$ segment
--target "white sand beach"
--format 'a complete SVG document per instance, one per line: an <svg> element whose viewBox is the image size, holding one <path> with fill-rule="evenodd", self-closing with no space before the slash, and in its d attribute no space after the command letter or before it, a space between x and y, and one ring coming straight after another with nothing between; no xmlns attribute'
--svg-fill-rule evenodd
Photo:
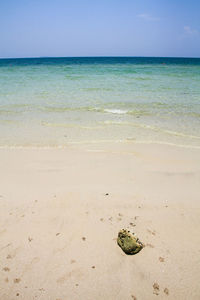
<svg viewBox="0 0 200 300"><path fill-rule="evenodd" d="M200 250L200 150L155 144L102 144L92 144L72 145L65 149L0 149L0 259L1 263L0 278L0 299L5 300L17 299L66 300L95 300L99 299L120 300L132 299L136 300L169 299L196 300L200 299L200 288L199 284L200 268L199 256ZM116 243L118 232L121 228L126 228L135 233L146 246L136 255L126 255Z"/></svg>

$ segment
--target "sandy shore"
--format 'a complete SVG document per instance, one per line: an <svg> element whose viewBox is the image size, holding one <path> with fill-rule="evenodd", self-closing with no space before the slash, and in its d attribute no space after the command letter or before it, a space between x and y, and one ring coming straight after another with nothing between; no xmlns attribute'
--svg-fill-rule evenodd
<svg viewBox="0 0 200 300"><path fill-rule="evenodd" d="M0 299L5 300L21 299L30 300L34 299L55 300L93 300L101 299L118 300L135 299L139 300L162 299L200 299L200 288L199 284L200 268L200 150L158 145L135 145L131 144L106 145L102 144L71 146L67 149L0 149L0 259L1 263L0 278ZM134 256L128 256L121 251L116 242L118 231L123 228L128 228L135 233L146 246L140 253Z"/></svg>

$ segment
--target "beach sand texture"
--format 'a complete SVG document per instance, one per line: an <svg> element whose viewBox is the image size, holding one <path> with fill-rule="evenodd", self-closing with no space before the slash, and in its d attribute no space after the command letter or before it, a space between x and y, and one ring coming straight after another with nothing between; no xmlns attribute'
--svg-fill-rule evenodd
<svg viewBox="0 0 200 300"><path fill-rule="evenodd" d="M199 201L200 195L199 185L200 181L200 150L155 144L143 145L129 143L72 145L65 149L0 149L0 259L1 263L0 278L0 299L5 300L21 299L62 300L96 299L122 300L181 299L189 300L200 299L199 279L200 275L200 205ZM132 256L124 254L116 241L118 232L122 227L136 233L145 246L138 254Z"/></svg>

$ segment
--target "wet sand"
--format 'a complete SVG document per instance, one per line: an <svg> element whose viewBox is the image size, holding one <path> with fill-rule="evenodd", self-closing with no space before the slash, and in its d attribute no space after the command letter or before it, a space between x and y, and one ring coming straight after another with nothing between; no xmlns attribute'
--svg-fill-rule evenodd
<svg viewBox="0 0 200 300"><path fill-rule="evenodd" d="M0 149L0 259L1 263L0 276L0 299L6 300L21 299L29 300L36 299L49 300L107 299L111 300L124 299L144 300L159 299L200 299L200 261L200 150L190 149L172 146L123 144L114 144L72 145L67 149ZM122 252L116 241L118 232L121 228L126 228L136 233L145 246L137 255L129 256Z"/></svg>

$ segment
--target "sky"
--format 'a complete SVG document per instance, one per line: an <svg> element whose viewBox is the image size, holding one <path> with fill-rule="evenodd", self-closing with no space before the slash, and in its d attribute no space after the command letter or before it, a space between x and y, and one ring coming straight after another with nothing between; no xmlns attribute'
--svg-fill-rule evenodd
<svg viewBox="0 0 200 300"><path fill-rule="evenodd" d="M77 56L149 56L200 57L200 0L0 0L0 58L23 57L40 57L47 56L54 57Z"/></svg>

